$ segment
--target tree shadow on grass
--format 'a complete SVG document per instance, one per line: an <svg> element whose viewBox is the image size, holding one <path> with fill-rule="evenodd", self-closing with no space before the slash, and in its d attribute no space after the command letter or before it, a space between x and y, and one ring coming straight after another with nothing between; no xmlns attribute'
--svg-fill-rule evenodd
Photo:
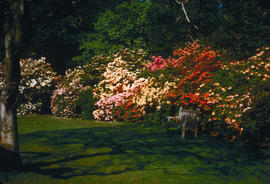
<svg viewBox="0 0 270 184"><path fill-rule="evenodd" d="M220 140L206 137L201 137L197 139L193 139L177 140L176 135L168 135L164 130L156 128L144 128L134 125L121 125L113 127L96 127L90 128L55 131L37 132L20 136L22 147L21 153L24 164L24 171L37 173L50 176L54 178L65 179L77 176L94 175L114 175L124 173L128 171L161 170L167 174L173 174L184 167L187 172L180 173L184 175L192 174L216 175L220 176L237 175L241 176L253 174L254 169L260 174L270 178L270 161L266 159L265 153L259 150L239 144L230 144ZM170 166L174 166L176 169L172 170Z"/></svg>

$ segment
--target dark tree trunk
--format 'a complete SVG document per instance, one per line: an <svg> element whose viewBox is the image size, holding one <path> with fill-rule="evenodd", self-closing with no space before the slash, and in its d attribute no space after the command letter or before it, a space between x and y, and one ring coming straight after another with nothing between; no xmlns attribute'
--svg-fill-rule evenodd
<svg viewBox="0 0 270 184"><path fill-rule="evenodd" d="M20 80L20 65L19 61L20 57L20 52L22 40L22 25L24 10L24 0L6 0L7 6L8 7L5 13L4 23L5 45L5 72L4 87L1 92L0 111L1 123L2 121L1 139L0 160L1 164L0 169L12 169L21 167L21 162L19 154L19 149L17 127L17 116L16 112L17 108L18 88Z"/></svg>

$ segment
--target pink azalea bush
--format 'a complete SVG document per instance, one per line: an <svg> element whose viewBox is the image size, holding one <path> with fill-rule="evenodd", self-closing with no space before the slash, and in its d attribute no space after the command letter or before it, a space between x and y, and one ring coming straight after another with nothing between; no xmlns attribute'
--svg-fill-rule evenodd
<svg viewBox="0 0 270 184"><path fill-rule="evenodd" d="M123 50L118 53L107 57L101 55L93 57L90 64L86 65L77 67L72 70L67 70L65 74L58 82L56 86L57 89L53 92L51 99L51 107L53 114L62 117L73 117L78 115L83 110L84 104L78 104L83 103L88 100L81 98L87 98L87 96L92 96L92 88L95 88L93 95L94 94L97 100L101 100L95 104L100 107L94 112L94 116L98 119L102 119L102 115L105 111L108 115L110 113L109 109L112 105L111 103L115 102L121 98L125 98L129 94L122 93L117 96L110 98L112 96L109 92L115 93L117 90L121 90L121 86L122 88L128 87L128 81L133 80L134 76L133 74L128 72L129 71L125 68L126 69L120 68L126 66L127 64L129 68L133 69L140 66L140 60L145 56L142 50L137 52L131 51ZM112 85L118 83L120 79L126 79L123 80L124 84L120 84L120 83L116 86ZM126 61L123 63L119 58L120 52L122 58ZM106 104L107 108L106 110L102 109L102 104ZM87 109L88 117L90 117L90 110L92 107ZM116 66L111 63L115 62ZM115 69L111 68L115 67Z"/></svg>
<svg viewBox="0 0 270 184"><path fill-rule="evenodd" d="M160 70L168 66L168 62L167 62L168 60L163 59L162 56L157 56L159 57L154 56L152 57L153 61L154 62L149 62L146 66L146 68L150 69L150 71Z"/></svg>
<svg viewBox="0 0 270 184"><path fill-rule="evenodd" d="M86 69L92 66L88 65L84 65L86 66L79 66L73 69L73 70L69 69L66 71L64 76L60 78L56 85L56 89L53 92L51 98L51 110L54 115L61 117L72 117L77 115L77 102L79 98L80 93L90 88L90 86L84 85L83 82L83 76L87 74L84 72L88 70Z"/></svg>

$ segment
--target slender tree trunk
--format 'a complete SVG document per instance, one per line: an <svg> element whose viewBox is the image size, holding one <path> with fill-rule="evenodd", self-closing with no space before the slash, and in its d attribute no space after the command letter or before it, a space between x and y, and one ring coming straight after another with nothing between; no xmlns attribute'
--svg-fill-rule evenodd
<svg viewBox="0 0 270 184"><path fill-rule="evenodd" d="M8 8L5 14L5 22L4 26L5 40L5 72L4 87L1 92L0 111L0 119L2 123L1 138L1 143L0 158L2 161L0 167L5 168L9 168L11 169L20 167L21 163L19 153L19 149L17 127L17 114L16 112L17 108L18 88L20 80L20 65L19 61L20 57L20 52L22 40L22 21L24 10L24 0L6 0Z"/></svg>

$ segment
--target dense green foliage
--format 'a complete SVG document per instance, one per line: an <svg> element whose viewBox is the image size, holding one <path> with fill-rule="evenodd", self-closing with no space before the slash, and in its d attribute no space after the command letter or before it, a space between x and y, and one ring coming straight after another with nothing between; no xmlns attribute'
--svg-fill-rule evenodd
<svg viewBox="0 0 270 184"><path fill-rule="evenodd" d="M26 13L25 30L24 35L25 39L24 50L22 54L23 57L37 58L44 57L48 58L56 71L62 73L70 66L73 66L71 58L79 54L78 49L81 39L84 38L84 34L93 31L93 23L96 21L99 14L107 9L112 9L119 3L124 0L113 0L115 1L107 0L98 1L92 0L87 1L75 0L36 0L34 1L26 1ZM3 60L3 41L4 35L0 34L0 49L1 49L0 60ZM0 5L0 15L4 14L5 7L1 0ZM3 16L0 16L0 33L2 32Z"/></svg>
<svg viewBox="0 0 270 184"><path fill-rule="evenodd" d="M198 38L206 45L210 45L214 48L220 49L227 57L234 58L245 58L251 56L257 48L268 45L270 41L267 35L269 28L270 12L267 8L268 3L264 1L259 2L250 0L246 1L201 1L197 0L186 3L186 11L193 24L198 26L197 30L192 24L188 23L182 10L180 5L173 1L161 1L157 0L147 1L137 1L135 0L129 3L124 2L118 5L116 10L108 10L100 15L97 20L94 31L88 34L88 39L84 40L81 46L82 54L80 57L76 57L74 61L79 61L89 63L93 55L100 52L105 53L113 52L120 48L142 48L152 55L160 55L167 56L173 51L175 47L182 46L187 42L194 40Z"/></svg>
<svg viewBox="0 0 270 184"><path fill-rule="evenodd" d="M91 88L90 88L86 90L81 92L77 101L76 104L80 109L79 110L80 113L82 118L85 119L94 119L93 114L94 109L95 111L95 105L94 105L96 101L93 96L93 92Z"/></svg>
<svg viewBox="0 0 270 184"><path fill-rule="evenodd" d="M57 72L63 73L65 69L84 63L90 63L92 57L98 53L106 54L109 52L113 52L121 48L126 48L135 49L142 48L151 55L160 55L167 56L171 54L175 47L182 46L193 38L194 40L198 38L206 45L210 45L223 51L227 56L237 58L246 58L254 54L256 48L269 45L269 38L268 34L270 29L269 22L270 18L269 3L267 0L256 1L250 0L243 1L226 0L220 1L198 0L192 0L185 4L186 9L189 19L200 29L195 29L186 19L181 6L173 0L150 0L146 1L132 0L127 1L119 0L115 1L109 0L96 1L92 0L88 1L72 0L57 0L53 1L49 0L37 0L28 2L27 10L28 14L25 24L26 29L25 34L26 39L23 56L26 57L36 58L45 57L50 61ZM0 33L0 39L1 61L3 58L3 18L5 6L1 0Z"/></svg>
<svg viewBox="0 0 270 184"><path fill-rule="evenodd" d="M228 0L223 2L223 6L219 11L217 23L213 26L205 24L208 30L210 28L208 40L212 45L217 47L221 49L225 49L228 55L232 57L239 58L248 57L254 54L255 50L260 47L269 45L270 41L269 36L267 36L270 29L269 18L270 20L270 15L269 2L265 1L236 1ZM211 30L214 28L216 30ZM210 41L211 39L214 41Z"/></svg>
<svg viewBox="0 0 270 184"><path fill-rule="evenodd" d="M263 142L269 142L270 138L269 134L270 128L270 110L269 106L270 102L270 92L269 83L265 84L259 88L261 94L257 97L256 102L254 105L253 109L245 115L245 122L247 123L242 126L248 130L248 131L245 132L245 136L254 143Z"/></svg>
<svg viewBox="0 0 270 184"><path fill-rule="evenodd" d="M145 16L149 3L143 2L133 1L131 2L124 2L118 5L115 10L107 10L103 13L99 15L98 20L94 25L94 29L95 31L88 34L88 38L82 44L80 48L83 52L82 56L73 58L76 62L89 63L94 55L114 53L124 48L129 48L135 50L142 49L146 49L146 37L145 28L146 20Z"/></svg>

